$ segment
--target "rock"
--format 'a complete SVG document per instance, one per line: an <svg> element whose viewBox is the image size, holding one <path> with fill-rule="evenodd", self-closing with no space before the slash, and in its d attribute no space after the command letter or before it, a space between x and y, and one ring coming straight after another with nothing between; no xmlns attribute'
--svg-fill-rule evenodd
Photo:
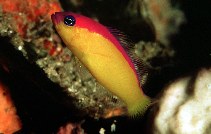
<svg viewBox="0 0 211 134"><path fill-rule="evenodd" d="M196 73L196 75L191 75L181 78L167 86L163 93L159 98L158 103L153 107L154 111L152 113L155 115L152 122L152 126L153 128L151 133L156 134L167 134L171 133L176 134L204 134L211 133L211 98L211 68L207 69L203 69Z"/></svg>

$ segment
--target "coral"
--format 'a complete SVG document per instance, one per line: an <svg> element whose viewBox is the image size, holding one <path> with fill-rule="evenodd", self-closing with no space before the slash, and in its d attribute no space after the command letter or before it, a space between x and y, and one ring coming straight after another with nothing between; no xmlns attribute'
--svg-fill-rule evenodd
<svg viewBox="0 0 211 134"><path fill-rule="evenodd" d="M58 134L85 134L83 129L81 128L81 124L78 124L68 123L64 126L60 127L57 133Z"/></svg>
<svg viewBox="0 0 211 134"><path fill-rule="evenodd" d="M171 133L178 134L203 134L211 132L210 125L211 116L210 115L210 107L211 103L210 99L211 91L210 92L211 87L210 82L211 84L211 69L210 68L206 69L202 69L194 75L190 75L181 78L167 86L163 94L159 98L157 103L155 104L154 109L159 109L154 111L153 115L155 114L153 121L153 127L152 132L155 133L167 134Z"/></svg>
<svg viewBox="0 0 211 134"><path fill-rule="evenodd" d="M41 18L46 20L50 19L50 15L55 12L57 11L61 11L62 10L57 0L53 0L49 1L45 0L27 0L23 2L24 1L16 0L0 0L0 3L2 10L3 13L10 13L12 16L13 25L19 34L23 37L27 36L25 35L30 24L34 24L38 22L36 21L40 21Z"/></svg>
<svg viewBox="0 0 211 134"><path fill-rule="evenodd" d="M150 19L151 23L152 22L155 29L156 39L165 45L169 45L169 37L177 32L178 32L179 27L185 20L184 14L183 13L180 9L175 6L172 5L170 0L155 0L157 1L151 0L140 0L140 4L142 5L141 12L145 17Z"/></svg>

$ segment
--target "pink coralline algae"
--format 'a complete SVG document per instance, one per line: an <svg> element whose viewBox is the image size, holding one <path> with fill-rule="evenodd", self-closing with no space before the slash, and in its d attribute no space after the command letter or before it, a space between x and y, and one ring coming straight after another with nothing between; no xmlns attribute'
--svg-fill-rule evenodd
<svg viewBox="0 0 211 134"><path fill-rule="evenodd" d="M46 20L50 20L50 15L55 12L60 11L62 10L58 1L56 0L25 0L24 2L19 0L0 0L0 4L3 13L10 13L13 17L14 24L13 25L19 34L23 37L27 36L26 35L26 32L28 28L28 27L31 23L35 23L41 20L42 19Z"/></svg>

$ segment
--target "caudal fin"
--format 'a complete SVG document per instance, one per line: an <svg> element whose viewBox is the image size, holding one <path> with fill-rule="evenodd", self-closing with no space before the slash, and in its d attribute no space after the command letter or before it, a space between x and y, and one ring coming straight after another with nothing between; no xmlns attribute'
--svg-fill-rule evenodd
<svg viewBox="0 0 211 134"><path fill-rule="evenodd" d="M151 102L151 100L148 96L144 95L144 96L131 105L128 105L128 110L129 116L136 118L137 117L143 115L145 111L146 111L149 106Z"/></svg>

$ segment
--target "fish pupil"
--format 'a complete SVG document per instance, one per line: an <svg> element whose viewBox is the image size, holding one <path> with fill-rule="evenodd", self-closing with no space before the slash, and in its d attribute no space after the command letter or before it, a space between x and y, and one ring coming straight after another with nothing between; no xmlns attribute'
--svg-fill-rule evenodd
<svg viewBox="0 0 211 134"><path fill-rule="evenodd" d="M76 21L74 17L71 15L67 15L69 16L65 16L64 19L64 24L68 25L69 26L74 26Z"/></svg>

